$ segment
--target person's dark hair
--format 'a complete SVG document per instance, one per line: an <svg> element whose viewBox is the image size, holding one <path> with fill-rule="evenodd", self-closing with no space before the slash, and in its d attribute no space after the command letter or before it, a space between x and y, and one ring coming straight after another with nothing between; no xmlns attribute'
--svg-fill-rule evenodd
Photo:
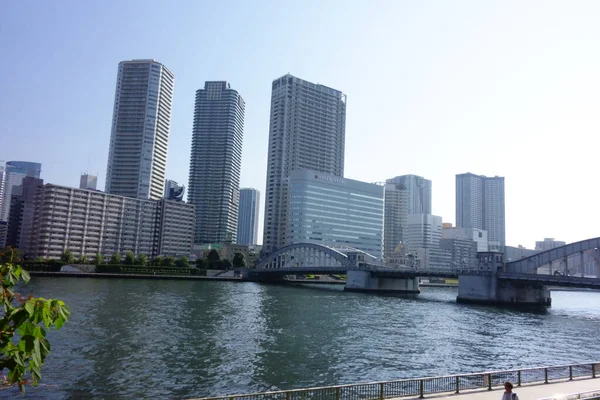
<svg viewBox="0 0 600 400"><path fill-rule="evenodd" d="M512 391L513 387L513 386L511 382L507 381L504 384L505 387L509 387Z"/></svg>

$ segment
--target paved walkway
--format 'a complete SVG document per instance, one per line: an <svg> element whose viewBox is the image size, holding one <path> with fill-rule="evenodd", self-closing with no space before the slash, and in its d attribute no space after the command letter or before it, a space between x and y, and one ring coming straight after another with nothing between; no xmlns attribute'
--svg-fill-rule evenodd
<svg viewBox="0 0 600 400"><path fill-rule="evenodd" d="M589 378L587 379L579 379L572 381L567 381L545 384L524 385L520 387L515 386L513 390L518 396L520 400L536 400L549 397L596 390L600 390L600 378L593 379ZM501 400L504 388L496 388L491 391L472 391L446 396L426 395L424 399L429 399L442 400L446 399L457 400Z"/></svg>

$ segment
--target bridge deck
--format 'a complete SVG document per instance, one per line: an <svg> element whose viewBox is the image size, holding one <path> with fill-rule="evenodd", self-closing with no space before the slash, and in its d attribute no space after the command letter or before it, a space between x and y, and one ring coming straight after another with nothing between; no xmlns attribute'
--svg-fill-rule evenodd
<svg viewBox="0 0 600 400"><path fill-rule="evenodd" d="M548 384L529 384L519 387L515 386L513 390L518 395L520 400L534 400L547 398L576 393L600 390L600 379L587 378L570 381L556 382L552 382ZM492 391L482 390L471 391L458 394L436 396L428 395L424 398L433 398L439 400L445 399L460 400L478 400L501 399L503 391L503 387L495 387ZM399 399L405 400L408 398L404 397Z"/></svg>

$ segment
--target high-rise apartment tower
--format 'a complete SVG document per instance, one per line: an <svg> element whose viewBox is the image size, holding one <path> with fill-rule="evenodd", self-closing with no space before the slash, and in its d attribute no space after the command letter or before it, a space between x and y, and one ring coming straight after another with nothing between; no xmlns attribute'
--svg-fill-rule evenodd
<svg viewBox="0 0 600 400"><path fill-rule="evenodd" d="M473 228L487 230L490 250L502 251L505 244L505 200L504 177L489 177L468 173L456 175L456 226L462 228Z"/></svg>
<svg viewBox="0 0 600 400"><path fill-rule="evenodd" d="M303 80L288 74L273 81L272 88L267 170L263 246L263 250L268 254L287 244L288 189L287 184L291 171L307 169L336 176L343 177L344 167L346 105L346 95L339 91L328 87Z"/></svg>
<svg viewBox="0 0 600 400"><path fill-rule="evenodd" d="M174 85L174 75L162 64L153 60L132 60L119 63L109 151L105 189L107 193L129 197L159 200L163 195L167 161L167 155Z"/></svg>
<svg viewBox="0 0 600 400"><path fill-rule="evenodd" d="M237 244L244 245L253 245L257 244L258 234L258 224L260 200L260 193L258 190L251 188L242 188L240 191L240 196L238 222L237 239Z"/></svg>
<svg viewBox="0 0 600 400"><path fill-rule="evenodd" d="M196 93L188 192L188 201L196 206L196 220L195 243L230 243L235 241L237 234L239 199L239 184L240 180L245 104L243 98L224 81L205 82L204 89L199 89Z"/></svg>

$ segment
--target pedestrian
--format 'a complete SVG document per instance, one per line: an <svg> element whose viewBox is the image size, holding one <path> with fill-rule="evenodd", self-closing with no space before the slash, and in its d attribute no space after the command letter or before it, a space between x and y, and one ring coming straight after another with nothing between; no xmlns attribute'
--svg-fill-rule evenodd
<svg viewBox="0 0 600 400"><path fill-rule="evenodd" d="M504 384L505 391L501 400L519 400L519 399L516 393L512 392L513 386L511 382L507 381Z"/></svg>

